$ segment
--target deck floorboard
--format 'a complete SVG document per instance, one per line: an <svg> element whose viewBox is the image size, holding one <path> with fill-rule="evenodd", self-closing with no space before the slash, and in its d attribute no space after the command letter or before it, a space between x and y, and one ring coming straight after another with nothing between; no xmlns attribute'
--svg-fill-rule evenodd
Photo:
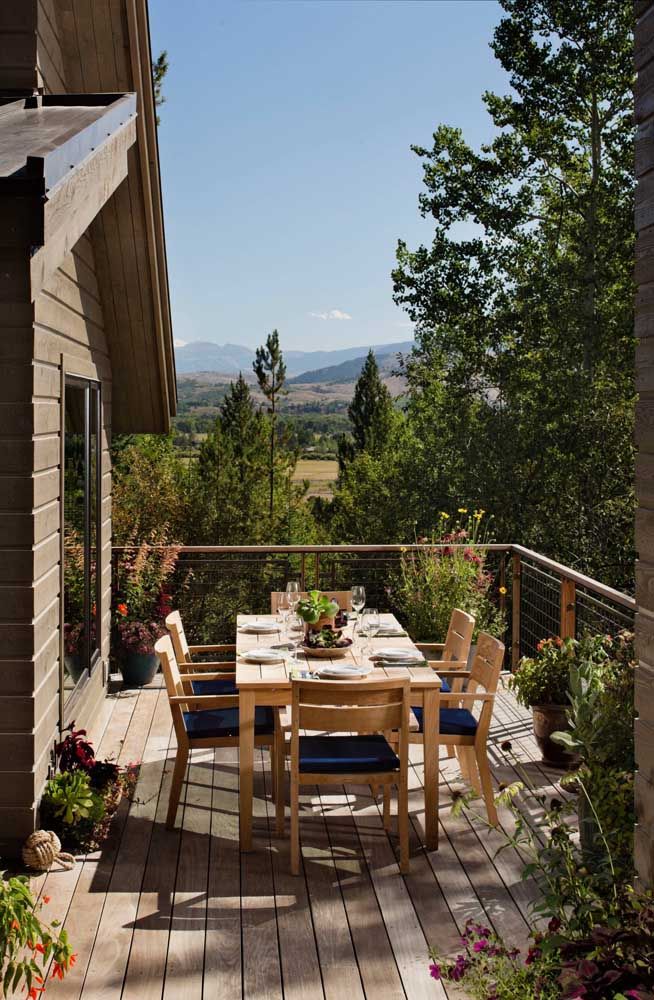
<svg viewBox="0 0 654 1000"><path fill-rule="evenodd" d="M522 858L513 848L496 854L503 837L464 814L452 814L452 794L464 789L456 759L440 758L441 833L439 851L424 850L423 768L421 746L411 747L410 791L412 871L406 878L399 875L396 828L384 831L380 803L368 787L301 789L302 875L296 879L289 874L289 840L276 837L267 754L257 750L255 766L254 852L241 855L238 845L238 758L236 749L198 750L192 756L174 833L164 827L175 745L167 701L159 680L139 692L114 695L98 751L123 761L142 760L134 802L121 804L104 849L81 860L72 872L53 872L33 880L35 890L50 897L49 915L64 921L79 958L67 980L53 988L53 996L75 1000L273 1000L354 1000L462 996L429 978L428 947L433 944L440 952L454 954L467 917L484 920L514 944L525 945L534 885L521 879ZM559 773L542 765L528 715L503 686L497 700L488 750L495 784L517 780L524 771L545 795L558 794ZM539 807L525 798L528 821L537 829ZM508 828L512 814L501 809L500 822ZM499 748L506 739L513 743L510 757Z"/></svg>

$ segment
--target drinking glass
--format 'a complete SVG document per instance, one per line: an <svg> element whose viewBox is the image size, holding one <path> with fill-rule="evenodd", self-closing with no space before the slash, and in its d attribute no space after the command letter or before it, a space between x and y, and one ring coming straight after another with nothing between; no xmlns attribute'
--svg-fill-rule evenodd
<svg viewBox="0 0 654 1000"><path fill-rule="evenodd" d="M298 581L289 581L286 586L286 591L291 611L294 612L300 599L300 587Z"/></svg>
<svg viewBox="0 0 654 1000"><path fill-rule="evenodd" d="M281 624L283 632L285 630L287 618L290 611L290 604L288 594L285 592L279 595L277 610L277 622Z"/></svg>
<svg viewBox="0 0 654 1000"><path fill-rule="evenodd" d="M299 665L297 658L298 648L302 641L303 637L302 620L298 615L291 613L287 619L287 642L289 650L291 666L296 669Z"/></svg>
<svg viewBox="0 0 654 1000"><path fill-rule="evenodd" d="M355 585L352 589L352 608L358 615L364 610L366 598L365 587L360 585Z"/></svg>

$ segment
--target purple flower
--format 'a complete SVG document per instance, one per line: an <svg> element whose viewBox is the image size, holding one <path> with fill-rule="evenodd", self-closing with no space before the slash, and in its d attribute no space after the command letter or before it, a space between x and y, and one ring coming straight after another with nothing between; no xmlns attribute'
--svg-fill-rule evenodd
<svg viewBox="0 0 654 1000"><path fill-rule="evenodd" d="M541 953L541 949L538 947L530 947L527 955L525 961L525 965L531 965L536 959L540 957Z"/></svg>
<svg viewBox="0 0 654 1000"><path fill-rule="evenodd" d="M473 951L478 953L483 951L488 948L488 942L486 938L482 938L474 942L473 947Z"/></svg>
<svg viewBox="0 0 654 1000"><path fill-rule="evenodd" d="M441 969L438 964L432 963L429 968L430 972L430 976L436 980L441 980Z"/></svg>

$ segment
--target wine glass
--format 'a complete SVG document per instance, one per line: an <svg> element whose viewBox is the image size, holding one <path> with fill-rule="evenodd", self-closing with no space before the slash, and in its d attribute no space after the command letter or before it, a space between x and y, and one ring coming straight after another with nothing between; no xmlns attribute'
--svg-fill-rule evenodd
<svg viewBox="0 0 654 1000"><path fill-rule="evenodd" d="M279 595L277 607L277 621L282 625L282 631L285 631L286 622L290 611L290 605L288 593L284 592Z"/></svg>
<svg viewBox="0 0 654 1000"><path fill-rule="evenodd" d="M352 589L352 607L355 612L357 612L357 616L364 610L366 598L365 587L361 585L355 585Z"/></svg>
<svg viewBox="0 0 654 1000"><path fill-rule="evenodd" d="M293 669L297 669L299 665L297 658L298 649L303 637L302 626L302 619L297 615L291 612L287 619L287 643L290 655L290 664Z"/></svg>
<svg viewBox="0 0 654 1000"><path fill-rule="evenodd" d="M300 587L298 581L289 581L286 586L286 593L288 598L289 606L292 612L294 612L300 599Z"/></svg>

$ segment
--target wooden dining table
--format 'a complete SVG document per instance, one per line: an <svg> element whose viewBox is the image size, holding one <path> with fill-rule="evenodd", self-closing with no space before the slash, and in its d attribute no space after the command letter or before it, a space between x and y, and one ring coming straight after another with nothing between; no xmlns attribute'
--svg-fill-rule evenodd
<svg viewBox="0 0 654 1000"><path fill-rule="evenodd" d="M236 674L239 702L239 781L240 847L243 852L252 850L252 836L255 712L257 706L281 707L289 705L291 700L291 673L293 668L288 658L277 663L255 663L246 661L245 656L255 651L257 646L267 647L284 641L280 626L273 615L238 615L236 649L237 656ZM374 667L368 675L352 683L360 683L385 677L409 677L411 684L411 706L422 706L424 729L424 767L425 841L428 849L433 850L438 847L439 725L439 694L441 683L438 673L427 665L405 666L386 665L376 662L374 650L370 659L363 656L356 641L344 657L330 659L306 658L300 649L298 657L299 669L318 673L325 665L333 663ZM418 659L421 655L408 636L382 636L367 641L376 650L391 646L414 651ZM243 631L254 622L278 624L278 631L265 634ZM393 614L380 615L381 631L391 625L397 627L398 623ZM352 638L354 625L349 623L343 634Z"/></svg>

